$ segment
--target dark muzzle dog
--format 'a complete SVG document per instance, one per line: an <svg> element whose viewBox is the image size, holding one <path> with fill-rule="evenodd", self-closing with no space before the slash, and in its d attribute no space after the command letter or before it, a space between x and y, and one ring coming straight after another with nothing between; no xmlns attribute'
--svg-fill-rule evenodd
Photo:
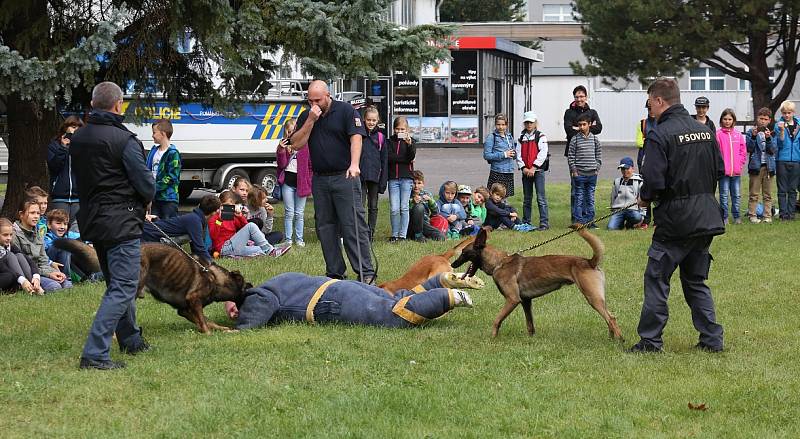
<svg viewBox="0 0 800 439"><path fill-rule="evenodd" d="M622 341L623 337L614 316L607 310L604 296L605 280L603 272L598 268L603 252L603 244L598 238L583 228L577 232L592 247L594 254L591 259L565 255L553 255L525 257L519 254L510 255L487 244L488 231L484 228L477 236L474 242L463 249L460 256L451 264L456 268L467 262L471 263L466 275L472 276L480 269L491 276L506 302L494 321L492 334L495 338L503 321L521 302L524 310L528 333L533 335L535 331L532 314L532 299L539 297L556 290L564 285L575 284L589 303L606 321L610 336Z"/></svg>

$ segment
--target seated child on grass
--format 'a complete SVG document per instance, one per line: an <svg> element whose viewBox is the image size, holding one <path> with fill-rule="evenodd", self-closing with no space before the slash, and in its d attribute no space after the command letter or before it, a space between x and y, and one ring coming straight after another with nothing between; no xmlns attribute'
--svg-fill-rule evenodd
<svg viewBox="0 0 800 439"><path fill-rule="evenodd" d="M437 204L439 214L446 218L448 222L448 238L452 233L454 238L459 238L461 229L466 226L466 213L461 204L456 198L458 186L454 181L446 181L440 188Z"/></svg>
<svg viewBox="0 0 800 439"><path fill-rule="evenodd" d="M490 197L489 191L485 186L480 186L475 189L472 202L473 206L472 215L480 219L482 225L486 222L487 211L485 203Z"/></svg>
<svg viewBox="0 0 800 439"><path fill-rule="evenodd" d="M54 241L61 239L80 239L80 233L69 231L69 227L70 219L66 211L61 209L54 209L49 212L47 217L48 231L44 237L45 251L51 261L61 264L63 272L74 282L79 282L83 280L102 280L102 272L93 273L86 267L79 266L76 261L72 259L69 251L59 249L53 245Z"/></svg>
<svg viewBox="0 0 800 439"><path fill-rule="evenodd" d="M431 193L424 189L424 175L422 171L416 170L413 173L413 183L411 196L409 202L410 219L407 233L407 237L415 240L419 242L424 242L428 239L440 241L445 239L444 234L439 230L431 225L430 221L433 216L439 214L438 206Z"/></svg>
<svg viewBox="0 0 800 439"><path fill-rule="evenodd" d="M279 231L273 231L274 219L274 207L268 201L268 195L266 190L262 187L258 185L252 185L249 190L246 198L247 204L247 212L246 216L249 222L253 222L258 226L269 243L274 245L284 240L284 234Z"/></svg>
<svg viewBox="0 0 800 439"><path fill-rule="evenodd" d="M459 232L463 236L477 234L483 222L481 220L474 212L474 208L472 200L472 190L470 186L466 185L458 185L457 197L466 214L466 226Z"/></svg>
<svg viewBox="0 0 800 439"><path fill-rule="evenodd" d="M22 253L20 249L13 245L14 232L12 223L7 218L0 218L0 290L3 292L14 292L19 289L21 289L31 295L35 294L40 295L44 294L44 290L41 286L40 281L40 276L36 266L29 257Z"/></svg>
<svg viewBox="0 0 800 439"><path fill-rule="evenodd" d="M39 204L33 199L28 199L23 204L21 209L18 213L19 220L15 222L13 244L32 260L41 275L41 286L46 291L52 291L62 289L71 288L72 284L65 274L59 270L60 263L51 262L46 254L43 237L39 235L36 227L40 218Z"/></svg>
<svg viewBox="0 0 800 439"><path fill-rule="evenodd" d="M292 247L273 247L266 239L264 235L256 224L247 221L239 195L229 190L220 193L221 209L209 219L209 232L212 242L212 250L222 256L256 256L265 255L279 257ZM221 216L226 206L232 206L234 211L231 218L224 218ZM248 245L251 240L255 245Z"/></svg>
<svg viewBox="0 0 800 439"><path fill-rule="evenodd" d="M503 227L519 231L535 231L534 227L528 224L523 224L518 217L516 210L505 202L506 188L502 183L495 183L491 185L490 193L490 197L486 202L487 215L486 220L486 224L496 229Z"/></svg>

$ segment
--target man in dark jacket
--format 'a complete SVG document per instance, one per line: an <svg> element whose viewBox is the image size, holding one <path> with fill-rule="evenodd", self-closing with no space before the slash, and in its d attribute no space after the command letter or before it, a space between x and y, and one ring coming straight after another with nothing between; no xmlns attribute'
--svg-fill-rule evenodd
<svg viewBox="0 0 800 439"><path fill-rule="evenodd" d="M86 126L75 133L71 140L70 153L78 185L80 204L78 220L83 239L93 241L107 286L81 355L80 368L108 370L124 367L124 363L110 360L110 347L115 332L122 352L134 354L150 349L136 323L135 302L140 269L140 240L146 209L154 195L155 183L151 172L146 168L143 144L122 123L123 92L117 85L111 82L102 82L94 87L91 102L93 109Z"/></svg>
<svg viewBox="0 0 800 439"><path fill-rule="evenodd" d="M164 220L158 220L145 223L142 236L142 242L162 242L165 233L170 239L188 237L192 253L205 261L212 262L206 241L208 233L208 221L217 211L220 207L220 199L214 195L206 195L200 201L199 205L190 213Z"/></svg>
<svg viewBox="0 0 800 439"><path fill-rule="evenodd" d="M675 80L662 78L655 81L648 89L649 100L658 124L647 144L642 171L644 182L640 192L639 204L645 206L652 202L656 203L653 213L657 226L648 253L648 262L644 276L644 298L638 330L641 340L628 351L633 352L662 352L662 333L668 318L667 302L672 274L680 266L680 277L685 299L691 309L693 324L701 334L696 348L710 352L721 352L723 348L723 327L716 322L714 300L706 283L712 258L708 250L714 236L725 232L715 194L717 181L724 171L724 164L713 134L709 128L692 118L680 102L680 91Z"/></svg>

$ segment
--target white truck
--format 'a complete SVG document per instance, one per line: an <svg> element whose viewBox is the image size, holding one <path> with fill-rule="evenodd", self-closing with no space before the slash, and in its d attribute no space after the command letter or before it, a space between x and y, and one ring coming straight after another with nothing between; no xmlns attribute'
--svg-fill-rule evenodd
<svg viewBox="0 0 800 439"><path fill-rule="evenodd" d="M230 188L233 181L240 176L246 177L255 184L261 185L271 194L276 184L276 151L279 140L283 137L283 125L289 118L297 118L307 106L304 92L299 83L273 84L263 101L245 104L241 115L236 116L194 103L172 106L165 102L156 102L154 106L141 107L134 110L146 116L138 124L126 121L125 125L138 136L148 151L153 146L151 123L159 119L169 119L173 125L174 131L171 141L179 150L182 161L181 179L179 189L181 199L185 199L197 188L206 188L218 191ZM123 109L128 110L129 102L125 101Z"/></svg>

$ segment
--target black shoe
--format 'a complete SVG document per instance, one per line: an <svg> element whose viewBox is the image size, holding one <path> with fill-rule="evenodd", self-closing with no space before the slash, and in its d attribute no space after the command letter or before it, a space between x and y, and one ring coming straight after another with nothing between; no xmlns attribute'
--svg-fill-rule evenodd
<svg viewBox="0 0 800 439"><path fill-rule="evenodd" d="M549 229L550 228L548 224L542 224L537 227L538 232L539 231L544 231Z"/></svg>
<svg viewBox="0 0 800 439"><path fill-rule="evenodd" d="M589 229L598 229L598 227L595 223L592 223L586 227Z"/></svg>
<svg viewBox="0 0 800 439"><path fill-rule="evenodd" d="M698 342L694 347L694 348L705 352L712 353L719 353L723 352L723 348L722 347L710 346L702 342Z"/></svg>
<svg viewBox="0 0 800 439"><path fill-rule="evenodd" d="M663 349L653 346L652 344L642 341L636 344L625 350L625 352L630 353L663 353Z"/></svg>
<svg viewBox="0 0 800 439"><path fill-rule="evenodd" d="M416 237L414 240L419 243L425 243L429 240L427 238L423 236L418 236L420 237Z"/></svg>
<svg viewBox="0 0 800 439"><path fill-rule="evenodd" d="M151 346L143 338L140 343L132 347L120 346L120 351L125 354L132 355L137 355L135 354L146 352L151 350Z"/></svg>
<svg viewBox="0 0 800 439"><path fill-rule="evenodd" d="M397 237L390 237L388 241L388 242L393 243L397 242L400 239Z"/></svg>
<svg viewBox="0 0 800 439"><path fill-rule="evenodd" d="M110 360L96 360L85 358L80 358L80 369L88 369L107 370L120 369L125 367L125 362L117 362Z"/></svg>

